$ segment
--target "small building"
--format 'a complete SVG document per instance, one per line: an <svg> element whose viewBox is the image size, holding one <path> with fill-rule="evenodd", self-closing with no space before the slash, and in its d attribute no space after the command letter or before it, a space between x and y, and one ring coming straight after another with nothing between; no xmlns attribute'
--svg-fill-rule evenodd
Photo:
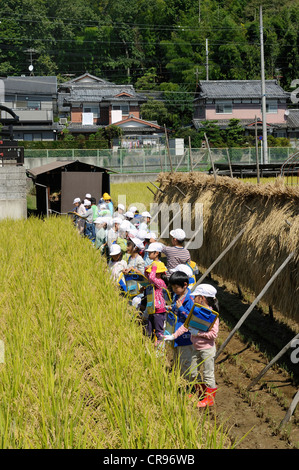
<svg viewBox="0 0 299 470"><path fill-rule="evenodd" d="M82 201L87 193L96 198L97 203L104 192L110 192L110 174L111 170L82 162L78 160L70 161L57 161L27 170L27 176L32 179L36 189L36 202L38 215L46 215L51 212L66 213L74 209L73 202L74 198L80 197Z"/></svg>

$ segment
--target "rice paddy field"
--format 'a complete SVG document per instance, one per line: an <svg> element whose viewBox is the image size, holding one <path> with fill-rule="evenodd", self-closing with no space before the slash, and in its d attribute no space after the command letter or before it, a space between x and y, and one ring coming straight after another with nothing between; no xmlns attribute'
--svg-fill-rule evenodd
<svg viewBox="0 0 299 470"><path fill-rule="evenodd" d="M110 277L106 262L88 241L80 237L68 218L52 217L42 220L33 217L22 221L5 220L0 222L0 339L4 348L0 365L0 449L192 449L231 448L235 445L228 436L224 425L206 412L200 414L181 391L182 383L176 368L170 369L161 357L157 357L152 344L144 335L127 300L119 295L118 289Z"/></svg>
<svg viewBox="0 0 299 470"><path fill-rule="evenodd" d="M43 221L32 217L25 221L1 221L0 272L0 383L2 400L0 406L0 449L204 449L280 449L299 448L299 410L295 410L292 420L283 431L279 426L298 388L298 366L290 365L286 357L270 370L255 388L248 392L247 386L269 361L298 331L296 290L281 305L279 299L294 286L298 286L298 272L296 265L276 283L278 294L273 296L277 306L282 305L282 312L274 307L274 321L268 314L269 299L261 302L229 344L215 366L218 389L215 408L200 413L186 397L183 380L165 358L157 357L152 344L144 336L132 310L109 276L106 262L87 240L80 238L68 218L50 217ZM202 176L205 180L198 181L195 175L175 175L161 174L156 184L165 190L165 201L185 202L182 194L174 190L173 183L181 188L191 202L203 201L205 222L204 247L192 254L202 273L245 222L257 229L246 235L246 244L226 259L206 280L217 288L221 314L218 348L254 298L253 280L257 293L275 267L290 249L296 249L298 238L298 209L296 188L283 188L265 177L258 188L254 180L214 184L213 177ZM111 184L111 195L115 203L125 196L126 206L139 203L139 210L150 210L150 202L159 201L161 194L149 183ZM243 212L245 204L258 209L258 213ZM293 224L289 227L283 222L285 218ZM243 277L236 276L234 272L247 274ZM157 193L155 198L147 186ZM34 209L34 196L30 201Z"/></svg>

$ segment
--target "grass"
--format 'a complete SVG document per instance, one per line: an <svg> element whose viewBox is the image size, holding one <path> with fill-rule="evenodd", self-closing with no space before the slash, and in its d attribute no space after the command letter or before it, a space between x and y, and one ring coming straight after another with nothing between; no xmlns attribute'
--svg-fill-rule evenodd
<svg viewBox="0 0 299 470"><path fill-rule="evenodd" d="M178 449L226 448L232 446L223 427L215 423L208 413L193 408L183 393L178 392L181 381L177 368L167 369L162 358L156 356L152 343L144 336L138 323L132 319L132 309L112 281L105 261L88 240L80 237L67 218L50 217L44 221L36 218L15 221L5 220L0 222L0 234L3 241L0 247L0 282L3 288L0 292L0 338L5 344L5 360L0 365L0 448L19 449L81 449L86 448L109 449Z"/></svg>
<svg viewBox="0 0 299 470"><path fill-rule="evenodd" d="M285 176L284 180L285 184L291 186L298 186L299 182L297 177L290 177L286 178ZM260 184L266 184L273 183L278 179L281 177L262 177L264 178L260 178ZM257 182L257 178L242 178L241 181L245 183L259 184Z"/></svg>
<svg viewBox="0 0 299 470"><path fill-rule="evenodd" d="M140 213L143 211L150 211L150 205L153 201L154 195L147 187L149 187L152 191L156 192L158 190L149 182L138 182L134 183L131 182L127 183L123 183L111 184L110 194L112 198L114 204L116 207L118 203L123 203L127 209L129 206L133 205L137 207ZM153 183L156 184L158 187L158 183Z"/></svg>

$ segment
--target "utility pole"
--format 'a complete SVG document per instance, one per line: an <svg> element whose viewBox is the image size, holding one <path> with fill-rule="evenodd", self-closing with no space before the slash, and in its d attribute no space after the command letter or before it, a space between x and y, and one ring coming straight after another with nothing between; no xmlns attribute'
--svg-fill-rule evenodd
<svg viewBox="0 0 299 470"><path fill-rule="evenodd" d="M208 82L209 78L209 71L208 56L209 53L208 48L208 39L206 39L206 79Z"/></svg>
<svg viewBox="0 0 299 470"><path fill-rule="evenodd" d="M196 76L196 92L197 90L198 83L198 79L199 73L198 68L197 66L195 74Z"/></svg>
<svg viewBox="0 0 299 470"><path fill-rule="evenodd" d="M263 148L263 163L266 164L268 163L268 159L267 138L267 134L266 111L266 99L265 82L264 59L264 52L263 29L263 22L262 9L262 5L260 5L260 36L261 58L261 78L262 100L262 118L263 138L262 142Z"/></svg>

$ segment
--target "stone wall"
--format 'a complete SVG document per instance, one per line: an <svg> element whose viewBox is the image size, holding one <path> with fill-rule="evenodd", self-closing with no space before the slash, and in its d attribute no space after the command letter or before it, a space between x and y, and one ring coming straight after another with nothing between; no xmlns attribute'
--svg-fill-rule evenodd
<svg viewBox="0 0 299 470"><path fill-rule="evenodd" d="M0 168L0 220L7 218L18 219L27 217L26 183L26 172L25 167L19 166L4 166Z"/></svg>

